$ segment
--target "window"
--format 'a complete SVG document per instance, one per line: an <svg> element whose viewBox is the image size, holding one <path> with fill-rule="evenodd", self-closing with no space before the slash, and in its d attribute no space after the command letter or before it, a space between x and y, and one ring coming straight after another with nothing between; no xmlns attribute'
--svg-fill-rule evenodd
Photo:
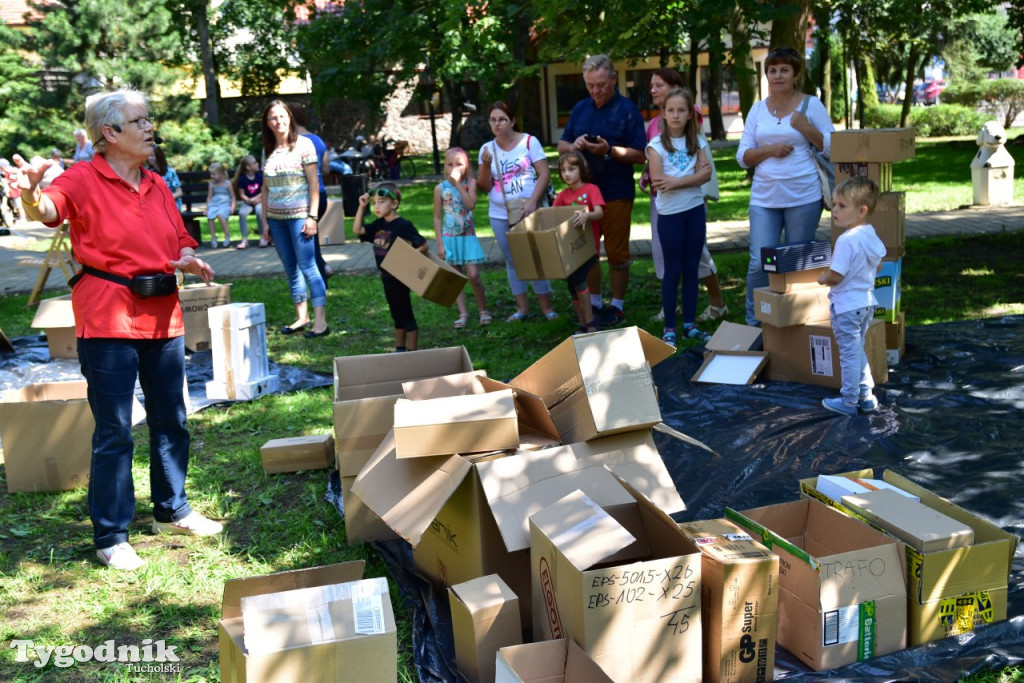
<svg viewBox="0 0 1024 683"><path fill-rule="evenodd" d="M556 114L558 128L564 128L567 123L573 107L580 101L589 96L582 73L555 75Z"/></svg>

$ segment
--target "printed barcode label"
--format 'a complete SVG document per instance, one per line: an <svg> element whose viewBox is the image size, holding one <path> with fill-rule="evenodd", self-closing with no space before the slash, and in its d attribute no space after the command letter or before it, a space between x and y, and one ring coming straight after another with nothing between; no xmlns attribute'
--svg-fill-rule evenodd
<svg viewBox="0 0 1024 683"><path fill-rule="evenodd" d="M823 634L823 646L833 645L838 643L839 629L839 616L837 611L833 611L824 613Z"/></svg>
<svg viewBox="0 0 1024 683"><path fill-rule="evenodd" d="M353 602L355 629L357 633L368 635L381 634L385 632L383 610L381 596L377 594L354 597Z"/></svg>
<svg viewBox="0 0 1024 683"><path fill-rule="evenodd" d="M835 375L832 359L832 341L830 337L811 335L809 337L811 356L811 374L831 377Z"/></svg>

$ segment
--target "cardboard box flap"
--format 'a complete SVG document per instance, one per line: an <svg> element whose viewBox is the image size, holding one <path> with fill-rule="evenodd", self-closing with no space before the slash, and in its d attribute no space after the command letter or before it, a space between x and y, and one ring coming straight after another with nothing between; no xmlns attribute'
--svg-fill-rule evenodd
<svg viewBox="0 0 1024 683"><path fill-rule="evenodd" d="M353 483L352 491L393 530L415 547L438 513L473 467L469 462L457 455L399 459L395 452L393 429Z"/></svg>
<svg viewBox="0 0 1024 683"><path fill-rule="evenodd" d="M402 383L411 380L472 371L472 363L464 346L434 349L425 349L399 354L372 354L334 358L334 375L335 400L345 400L376 396L402 395Z"/></svg>
<svg viewBox="0 0 1024 683"><path fill-rule="evenodd" d="M517 389L508 384L482 376L478 381L479 385L489 392L510 389L514 390L516 409L521 430L528 428L546 437L553 439L556 444L560 440L560 435L543 400L539 397L523 389Z"/></svg>
<svg viewBox="0 0 1024 683"><path fill-rule="evenodd" d="M630 496L608 471L613 472L649 497L659 508L672 513L684 510L685 506L648 431L642 430L533 452L521 451L510 457L496 459L476 464L482 487L507 549L512 552L530 547L529 518L548 504L579 488L600 505L611 506L630 502Z"/></svg>
<svg viewBox="0 0 1024 683"><path fill-rule="evenodd" d="M481 577L454 585L448 588L471 612L494 605L501 605L509 601L518 599L516 595L497 574Z"/></svg>
<svg viewBox="0 0 1024 683"><path fill-rule="evenodd" d="M487 377L486 371L482 370L457 373L444 376L413 380L402 383L402 388L405 398L411 400L421 400L454 396L485 393L486 389L477 379Z"/></svg>
<svg viewBox="0 0 1024 683"><path fill-rule="evenodd" d="M494 683L611 683L612 679L607 674L574 640L563 638L501 648L496 655L497 676Z"/></svg>
<svg viewBox="0 0 1024 683"><path fill-rule="evenodd" d="M287 590L355 581L362 578L365 564L364 560L355 561L297 570L287 571L268 575L226 580L224 584L221 619L225 620L242 617L241 604L242 598L246 597Z"/></svg>
<svg viewBox="0 0 1024 683"><path fill-rule="evenodd" d="M368 459L379 446L393 426L394 412L394 404L401 396L392 396L370 397L357 400L333 402L333 411L337 462L341 477L357 476Z"/></svg>
<svg viewBox="0 0 1024 683"><path fill-rule="evenodd" d="M584 571L633 544L638 540L607 512L591 500L581 491L577 490L532 516L531 521L559 550L578 571Z"/></svg>
<svg viewBox="0 0 1024 683"><path fill-rule="evenodd" d="M968 525L893 490L885 489L843 496L842 503L863 517L873 520L876 524L903 541L924 552L971 545L974 539L974 532Z"/></svg>
<svg viewBox="0 0 1024 683"><path fill-rule="evenodd" d="M778 527L770 522L763 524L755 521L744 514L729 507L725 508L725 517L751 533L755 539L770 549L782 548L815 571L818 569L818 563L813 557L797 544L792 542L781 533L773 530ZM785 528L797 533L792 524L781 524ZM757 512L767 508L757 508ZM802 528L803 520L798 520ZM778 522L785 522L781 518Z"/></svg>
<svg viewBox="0 0 1024 683"><path fill-rule="evenodd" d="M636 329L639 336L644 355L650 368L672 356L675 352L675 348L667 344L660 339L637 327Z"/></svg>
<svg viewBox="0 0 1024 683"><path fill-rule="evenodd" d="M761 350L763 344L762 339L762 331L760 327L734 323L727 321L722 321L705 346L706 351L754 351Z"/></svg>
<svg viewBox="0 0 1024 683"><path fill-rule="evenodd" d="M30 327L39 329L75 327L75 319L70 295L40 300Z"/></svg>

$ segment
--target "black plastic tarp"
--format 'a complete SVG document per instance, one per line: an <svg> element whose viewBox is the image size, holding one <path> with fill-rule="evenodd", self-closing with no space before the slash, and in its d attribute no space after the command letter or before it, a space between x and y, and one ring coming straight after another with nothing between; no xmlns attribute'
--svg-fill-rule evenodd
<svg viewBox="0 0 1024 683"><path fill-rule="evenodd" d="M655 440L688 510L676 515L678 521L721 517L726 506L739 510L798 499L800 478L867 468L890 468L1019 537L1024 528L1024 315L1001 318L908 328L905 359L891 368L888 382L875 390L881 405L877 413L852 417L835 416L821 406L822 398L838 395L835 390L793 383L761 382L746 386L693 384L690 379L703 361L698 349L681 352L654 368L664 422L709 446L713 454L656 431ZM827 672L811 672L781 647L777 651L777 679L885 681L894 680L952 681L968 673L1024 662L1024 549L1018 548L1009 582L1008 620L959 637L949 638ZM455 681L447 595L435 593L411 568L411 558L401 543L377 544L405 598L415 606L414 651L421 681Z"/></svg>

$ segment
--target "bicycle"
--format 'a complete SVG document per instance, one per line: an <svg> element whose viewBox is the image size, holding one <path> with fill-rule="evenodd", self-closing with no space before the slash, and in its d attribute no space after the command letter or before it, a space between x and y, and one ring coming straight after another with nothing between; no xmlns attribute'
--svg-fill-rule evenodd
<svg viewBox="0 0 1024 683"><path fill-rule="evenodd" d="M406 155L409 145L408 141L385 139L382 144L374 145L373 170L370 176L375 180L389 179L394 180L400 179L410 180L415 179L417 172L416 166L412 158Z"/></svg>

